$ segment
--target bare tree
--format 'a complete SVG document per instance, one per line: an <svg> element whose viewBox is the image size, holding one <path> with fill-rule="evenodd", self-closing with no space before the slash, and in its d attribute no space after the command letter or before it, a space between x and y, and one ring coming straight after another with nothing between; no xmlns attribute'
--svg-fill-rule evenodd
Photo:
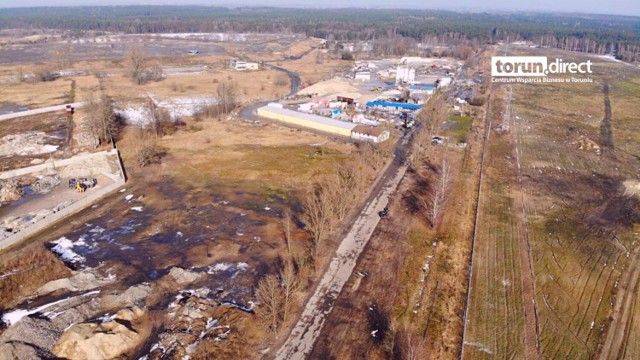
<svg viewBox="0 0 640 360"><path fill-rule="evenodd" d="M413 137L411 147L411 154L409 164L412 168L416 168L425 161L428 151L429 146L431 142L431 137L428 129L423 127L417 131Z"/></svg>
<svg viewBox="0 0 640 360"><path fill-rule="evenodd" d="M144 167L159 162L164 152L162 148L158 146L156 139L150 137L149 133L146 130L139 128L138 133L135 137L135 141L133 144L133 152L135 156L135 159L139 167Z"/></svg>
<svg viewBox="0 0 640 360"><path fill-rule="evenodd" d="M282 216L281 223L280 223L283 234L286 243L287 251L290 258L292 254L291 251L291 241L293 226L293 221L291 213L289 209L285 209Z"/></svg>
<svg viewBox="0 0 640 360"><path fill-rule="evenodd" d="M144 52L138 47L131 47L125 56L125 61L128 74L139 85L143 84L145 79L146 58Z"/></svg>
<svg viewBox="0 0 640 360"><path fill-rule="evenodd" d="M165 135L166 129L169 125L171 121L169 113L165 110L159 107L151 96L147 96L147 108L149 116L149 122L148 127L150 131L154 134L157 139Z"/></svg>
<svg viewBox="0 0 640 360"><path fill-rule="evenodd" d="M428 215L431 226L435 228L439 217L445 205L450 179L450 166L447 160L443 160L440 170L434 180L434 185L428 205Z"/></svg>
<svg viewBox="0 0 640 360"><path fill-rule="evenodd" d="M294 306L297 299L297 293L300 288L300 282L292 261L288 260L284 262L283 267L280 271L280 278L282 285L282 320L286 321L288 313L292 306Z"/></svg>
<svg viewBox="0 0 640 360"><path fill-rule="evenodd" d="M303 219L306 225L306 228L312 237L312 246L311 251L314 262L318 261L317 254L319 246L324 237L326 231L330 228L333 208L331 199L330 192L320 186L316 190L308 194L304 201L303 208L304 206Z"/></svg>
<svg viewBox="0 0 640 360"><path fill-rule="evenodd" d="M334 174L324 179L322 187L327 192L331 202L333 216L339 220L343 220L348 212L350 206L355 199L355 195L358 189L357 176L355 173L356 169L355 167L340 164L337 168Z"/></svg>
<svg viewBox="0 0 640 360"><path fill-rule="evenodd" d="M218 84L217 93L221 108L224 114L229 114L237 105L237 88L234 82L228 81L223 81Z"/></svg>
<svg viewBox="0 0 640 360"><path fill-rule="evenodd" d="M400 358L404 360L421 360L427 358L427 354L425 350L425 339L417 335L411 331L406 330L401 332L399 342Z"/></svg>
<svg viewBox="0 0 640 360"><path fill-rule="evenodd" d="M88 99L85 108L87 115L83 124L87 131L95 138L97 143L101 143L111 141L112 137L116 135L118 128L116 120L116 116L113 107L111 98L107 96L103 96L99 99Z"/></svg>
<svg viewBox="0 0 640 360"><path fill-rule="evenodd" d="M268 275L259 282L256 294L256 298L259 304L256 310L256 313L267 326L270 331L274 333L278 331L282 321L282 308L283 300L282 291L279 285L278 278L274 275Z"/></svg>

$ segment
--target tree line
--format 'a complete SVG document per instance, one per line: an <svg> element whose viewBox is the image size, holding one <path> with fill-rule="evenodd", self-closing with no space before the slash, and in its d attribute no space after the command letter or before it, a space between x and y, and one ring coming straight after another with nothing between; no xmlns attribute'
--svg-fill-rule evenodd
<svg viewBox="0 0 640 360"><path fill-rule="evenodd" d="M0 16L0 29L27 28L60 29L69 30L81 35L82 31L136 33L195 32L258 33L300 33L330 40L343 41L374 41L384 39L410 39L427 44L450 45L525 40L541 45L575 51L598 53L614 52L626 60L637 60L640 43L640 30L637 17L606 15L557 14L525 13L461 13L431 10L327 9L233 8L194 6L126 6L122 7L87 7L31 8L4 9Z"/></svg>

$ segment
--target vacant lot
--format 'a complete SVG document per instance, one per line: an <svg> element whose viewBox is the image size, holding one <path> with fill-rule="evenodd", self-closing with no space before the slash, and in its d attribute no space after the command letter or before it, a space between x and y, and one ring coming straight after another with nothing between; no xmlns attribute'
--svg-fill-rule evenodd
<svg viewBox="0 0 640 360"><path fill-rule="evenodd" d="M481 206L474 277L475 289L471 296L469 319L477 318L477 328L470 322L466 344L477 348L465 354L474 359L484 351L486 357L521 357L523 349L522 337L523 327L520 322L525 305L519 285L527 269L518 259L514 215L518 214L517 223L525 226L526 232L520 234L520 251L523 245L529 246L535 280L536 331L542 358L593 358L607 335L613 304L620 290L617 285L628 261L628 255L637 245L633 238L633 225L640 220L638 200L624 195L623 181L638 179L638 135L637 109L628 104L639 99L636 90L638 70L623 64L598 60L595 66L594 83L576 84L538 84L513 86L512 118L505 120L500 112L493 118L496 126L508 120L511 125L509 132L493 132L488 155L494 154L494 164L488 168L484 199L489 207ZM611 125L613 150L607 151L604 127L604 80L610 81L610 98L613 110ZM506 92L494 91L493 104L505 108ZM561 52L543 55L562 57L566 61L583 61L587 59Z"/></svg>

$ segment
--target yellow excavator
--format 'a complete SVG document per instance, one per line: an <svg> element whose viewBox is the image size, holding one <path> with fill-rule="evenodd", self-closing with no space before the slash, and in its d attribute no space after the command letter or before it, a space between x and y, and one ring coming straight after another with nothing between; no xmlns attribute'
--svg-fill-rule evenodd
<svg viewBox="0 0 640 360"><path fill-rule="evenodd" d="M85 192L88 188L91 188L97 185L97 179L93 178L94 179L80 178L74 178L69 180L69 188L73 189L78 192L81 193Z"/></svg>

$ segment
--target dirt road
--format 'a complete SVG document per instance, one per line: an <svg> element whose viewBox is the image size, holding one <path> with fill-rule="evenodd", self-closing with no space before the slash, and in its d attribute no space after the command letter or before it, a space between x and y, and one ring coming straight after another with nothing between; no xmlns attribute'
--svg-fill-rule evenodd
<svg viewBox="0 0 640 360"><path fill-rule="evenodd" d="M635 311L635 305L639 288L640 281L640 247L636 247L633 252L632 258L623 277L616 297L616 301L613 310L611 323L602 349L600 355L599 359L620 359L624 358L627 341Z"/></svg>
<svg viewBox="0 0 640 360"><path fill-rule="evenodd" d="M509 109L509 117L506 122L511 122L513 147L515 152L517 181L512 189L512 195L514 199L514 208L523 210L516 213L517 225L520 251L522 294L522 299L524 314L525 353L528 359L541 358L540 348L538 312L535 296L535 275L529 238L529 224L527 214L527 208L525 198L525 192L520 160L520 150L518 145L521 141L515 121ZM510 87L507 108L511 108L512 95Z"/></svg>
<svg viewBox="0 0 640 360"><path fill-rule="evenodd" d="M328 268L305 307L299 320L293 329L284 345L280 348L276 355L276 359L305 359L311 351L321 331L327 316L331 311L335 302L343 287L351 275L359 257L374 231L379 221L378 211L382 210L387 204L407 169L406 165L400 165L395 160L391 166L387 169L372 192L363 210L340 245Z"/></svg>
<svg viewBox="0 0 640 360"><path fill-rule="evenodd" d="M61 111L66 109L66 104L64 105L60 105L47 107L23 111L19 112L0 115L0 121L8 120L20 117L35 115L50 112L57 111ZM85 102L75 102L75 103L68 104L75 108L79 108L85 105Z"/></svg>

